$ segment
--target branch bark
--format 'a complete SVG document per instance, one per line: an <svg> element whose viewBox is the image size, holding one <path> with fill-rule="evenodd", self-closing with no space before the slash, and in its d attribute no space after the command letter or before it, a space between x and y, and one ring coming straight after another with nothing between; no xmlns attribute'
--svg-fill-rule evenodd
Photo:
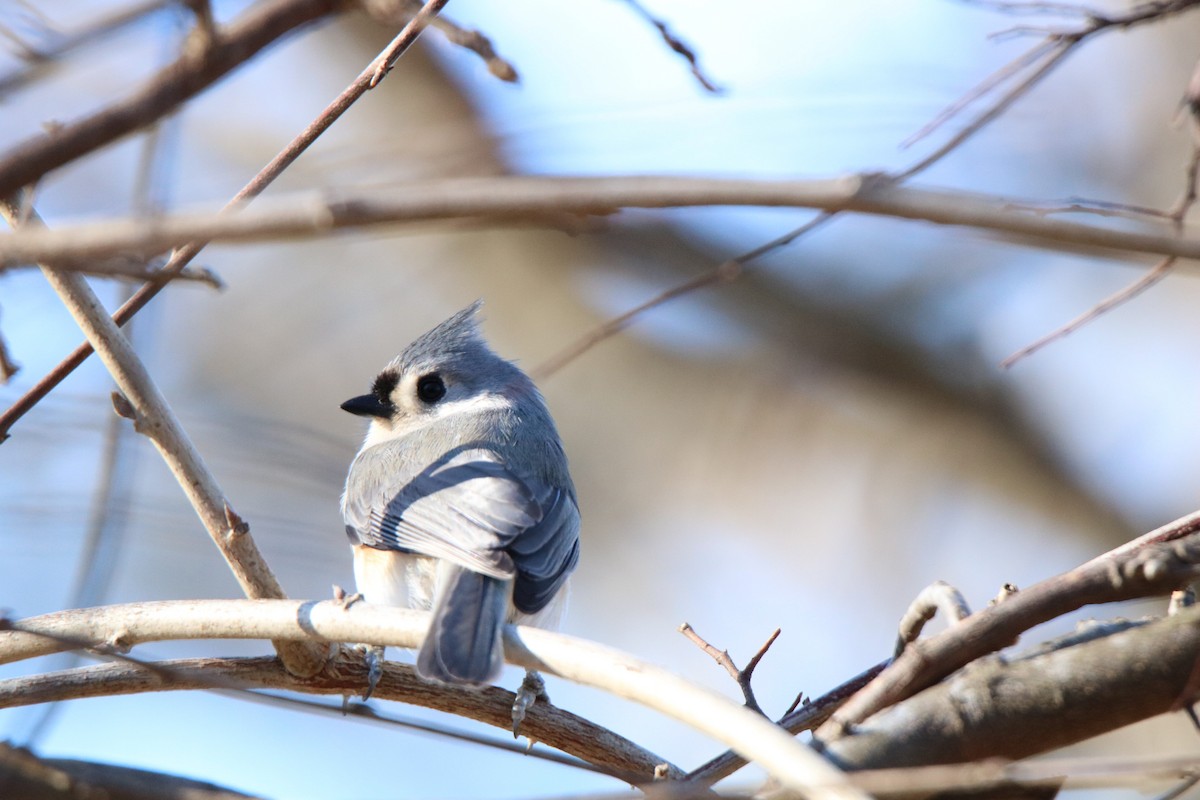
<svg viewBox="0 0 1200 800"><path fill-rule="evenodd" d="M823 753L844 769L853 770L970 762L988 758L1020 759L1071 744L1144 719L1179 709L1192 701L1198 687L1192 681L1200 652L1200 607L1192 607L1174 616L1145 623L1099 626L1097 631L1084 631L1015 659L990 658L968 667L950 680L930 688L856 725L851 733L829 743Z"/></svg>
<svg viewBox="0 0 1200 800"><path fill-rule="evenodd" d="M428 625L428 614L405 609L357 603L348 608L336 601L229 600L146 603L59 612L13 623L10 630L0 632L0 664L60 651L69 647L64 641L92 641L123 649L141 642L170 639L244 638L318 642L351 642L412 648L420 645ZM811 798L862 798L866 797L849 785L844 774L777 726L715 692L694 685L665 670L593 642L526 627L505 626L504 652L507 662L605 690L666 714L720 741L761 766L784 785Z"/></svg>
<svg viewBox="0 0 1200 800"><path fill-rule="evenodd" d="M0 681L0 706L12 707L87 698L135 694L148 692L217 689L278 689L322 695L347 695L361 691L367 682L365 663L360 659L343 659L333 662L333 668L310 678L298 678L282 668L276 658L200 658L154 662L154 671L129 663L110 663ZM669 777L681 777L679 768L621 736L565 710L546 703L537 703L529 709L521 729L530 739L568 753L613 774L620 779L640 784L653 782L657 770L664 766ZM383 673L373 696L455 714L511 731L511 710L515 694L494 686L477 690L431 684L420 679L411 666L386 662Z"/></svg>
<svg viewBox="0 0 1200 800"><path fill-rule="evenodd" d="M124 255L148 258L190 240L250 241L328 235L332 230L400 223L466 220L482 225L543 224L549 215L609 215L622 208L671 208L705 206L748 206L824 209L829 212L853 212L990 231L1033 245L1107 250L1125 254L1155 254L1200 259L1200 238L1183 236L1173 225L1148 221L1127 230L1048 217L1017 207L1005 198L942 189L909 187L882 176L867 174L828 179L778 181L651 176L585 177L502 177L415 181L398 188L303 194L268 199L237 213L182 213L146 219L120 219L60 227L53 231L20 231L0 237L0 267L37 261L78 260Z"/></svg>
<svg viewBox="0 0 1200 800"><path fill-rule="evenodd" d="M287 597L249 534L249 528L233 513L220 488L125 335L111 318L82 275L42 266L42 272L75 319L124 395L123 399L138 431L147 435L167 464L247 596L253 598L282 598ZM330 653L328 648L282 641L275 646L285 665L299 675L311 675L320 670ZM39 225L41 221L31 209L23 210L9 200L0 201L0 212L15 229L21 220Z"/></svg>
<svg viewBox="0 0 1200 800"><path fill-rule="evenodd" d="M827 744L851 731L853 727L883 709L914 695L974 660L1008 646L1031 627L1088 605L1165 594L1191 582L1200 571L1200 534L1192 532L1197 522L1195 513L1072 570L1014 594L1001 603L974 614L933 638L912 643L883 673L836 712L815 734Z"/></svg>

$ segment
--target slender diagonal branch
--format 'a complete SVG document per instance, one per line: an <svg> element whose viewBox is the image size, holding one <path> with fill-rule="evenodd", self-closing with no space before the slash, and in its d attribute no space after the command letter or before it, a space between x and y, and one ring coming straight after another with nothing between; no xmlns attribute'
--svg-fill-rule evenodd
<svg viewBox="0 0 1200 800"><path fill-rule="evenodd" d="M143 364L120 329L111 319L83 277L76 273L62 272L43 266L42 271L98 353L135 416L135 426L149 437L162 456L248 597L281 599L287 597L244 526L232 513L223 493ZM280 641L276 649L288 669L298 675L311 675L322 667L329 654L325 647ZM31 208L23 208L10 201L0 202L0 211L14 229L23 224L43 224Z"/></svg>
<svg viewBox="0 0 1200 800"><path fill-rule="evenodd" d="M371 88L377 58L310 123L262 168L225 206L226 210L243 206L258 196L360 98ZM91 344L85 341L0 416L0 443L6 439L13 424L32 408L92 354ZM161 271L162 278L144 286L126 303L113 314L113 321L122 326L153 299L169 279L183 271L208 243L204 240L194 240L175 250ZM422 24L429 16L417 15L402 29L384 51L394 53L396 57L413 44L423 31ZM426 5L431 7L437 0L427 0Z"/></svg>

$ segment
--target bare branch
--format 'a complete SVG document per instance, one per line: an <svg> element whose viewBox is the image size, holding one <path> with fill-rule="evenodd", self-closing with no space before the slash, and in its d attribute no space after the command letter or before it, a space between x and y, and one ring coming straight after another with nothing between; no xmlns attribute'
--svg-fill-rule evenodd
<svg viewBox="0 0 1200 800"><path fill-rule="evenodd" d="M233 524L229 507L220 488L127 339L110 317L83 277L75 273L62 272L43 266L43 273L86 335L135 413L135 429L147 435L163 457L243 589L250 598L284 598L285 594L248 532ZM321 668L329 653L323 648L281 643L277 649L287 668L301 675L311 675ZM0 212L14 229L23 224L42 225L34 210L8 201L0 201Z"/></svg>
<svg viewBox="0 0 1200 800"><path fill-rule="evenodd" d="M883 176L868 174L829 179L772 181L661 176L621 176L590 178L522 177L453 178L411 182L397 188L365 189L351 193L303 193L272 198L240 213L180 213L153 219L128 219L61 227L56 230L22 230L0 238L0 266L36 261L78 260L130 253L151 254L192 239L240 241L319 236L338 229L447 220L471 220L483 225L525 220L540 221L546 213L607 214L618 208L672 208L706 206L737 206L815 208L833 212L853 212L972 228L1007 235L1026 244L1052 244L1055 248L1104 249L1118 252L1200 258L1200 239L1179 237L1172 226L1149 221L1131 230L1051 218L1014 208L1009 200L975 193L903 186Z"/></svg>
<svg viewBox="0 0 1200 800"><path fill-rule="evenodd" d="M851 778L858 786L878 797L908 797L973 792L1001 787L1055 788L1069 780L1071 789L1114 787L1145 788L1150 781L1177 780L1184 776L1197 774L1200 762L1196 757L1159 757L1119 759L1107 755L1093 758L1051 758L1014 762L1001 759L977 760L965 763L930 766L868 770L852 773Z"/></svg>
<svg viewBox="0 0 1200 800"><path fill-rule="evenodd" d="M260 194L360 98L370 89L374 71L370 65L300 133L295 137L236 194L224 208L228 210L242 207ZM85 341L57 366L0 416L0 443L7 439L12 425L31 409L92 353L91 344ZM193 240L176 250L161 270L162 279L146 285L112 315L117 325L123 325L155 297L170 277L183 271L207 244L205 240ZM406 42L410 47L422 31L416 21L410 21L396 36L385 51L397 54L404 50L397 43Z"/></svg>
<svg viewBox="0 0 1200 800"><path fill-rule="evenodd" d="M708 78L701 69L698 57L692 49L672 32L666 22L656 17L645 8L639 0L624 0L628 5L634 9L639 16L656 28L663 40L671 50L683 57L688 63L695 78L706 91L715 94L720 94L723 90Z"/></svg>
<svg viewBox="0 0 1200 800"><path fill-rule="evenodd" d="M766 716L756 699L752 687L752 679L754 670L761 659L781 633L781 629L776 629L757 652L744 669L739 669L733 661L727 650L719 650L698 634L689 623L684 622L677 629L719 664L718 665L724 668L736 682L743 694L745 707Z"/></svg>
<svg viewBox="0 0 1200 800"><path fill-rule="evenodd" d="M1190 582L1200 571L1200 534L1193 533L1198 515L1190 515L1059 576L1043 581L975 614L937 636L913 643L872 683L843 706L816 733L820 737L830 742L873 714L907 698L977 658L1008 646L1029 628L1086 605L1166 594Z"/></svg>
<svg viewBox="0 0 1200 800"><path fill-rule="evenodd" d="M1001 368L1007 369L1050 344L1065 337L1115 308L1131 300L1164 279L1172 270L1177 260L1175 257L1167 257L1158 263L1144 275L1065 324L1013 353L1000 362Z"/></svg>
<svg viewBox="0 0 1200 800"><path fill-rule="evenodd" d="M49 43L28 49L25 58L27 64L0 77L0 97L17 90L36 78L51 64L83 45L92 43L171 5L175 0L144 0L144 1L102 17L89 23L76 32L55 36Z"/></svg>
<svg viewBox="0 0 1200 800"><path fill-rule="evenodd" d="M1135 722L1175 710L1192 699L1199 686L1188 685L1200 648L1200 607L1154 621L1110 623L1085 628L1020 656L982 661L950 679L858 723L849 733L826 743L822 753L847 770L948 763L996 757L1017 759L1063 747Z"/></svg>
<svg viewBox="0 0 1200 800"><path fill-rule="evenodd" d="M0 706L11 707L94 697L116 696L157 691L214 690L223 694L236 685L240 689L231 695L239 699L267 699L254 689L282 689L313 694L345 695L358 691L366 683L365 668L357 659L340 659L331 670L304 680L290 674L273 658L207 658L172 660L143 665L121 662L72 669L0 681ZM527 714L526 731L538 741L572 755L610 775L637 784L653 782L656 767L667 762L674 777L682 774L678 768L622 737L573 713L541 702ZM511 726L511 706L515 694L494 686L476 690L430 683L419 678L411 666L386 662L375 696L441 711L503 728L506 715ZM352 705L352 716L368 718L369 708Z"/></svg>
<svg viewBox="0 0 1200 800"><path fill-rule="evenodd" d="M492 75L506 82L515 83L519 81L517 70L511 63L498 55L490 39L478 30L465 28L440 14L430 25L437 30L451 43L474 53L483 60ZM380 22L393 25L408 21L422 6L421 0L364 0L363 5L365 11Z"/></svg>
<svg viewBox="0 0 1200 800"><path fill-rule="evenodd" d="M954 587L943 581L936 581L921 591L912 602L900 621L897 642L894 649L894 656L898 656L907 645L918 638L925 624L933 618L939 610L953 625L970 615L970 609L961 593Z"/></svg>
<svg viewBox="0 0 1200 800"><path fill-rule="evenodd" d="M417 647L425 635L429 614L400 608L357 603L349 607L336 601L308 602L277 600L211 600L128 604L54 613L20 621L17 630L0 631L0 664L60 651L63 646L47 636L104 642L127 647L141 642L170 639L246 638L316 642L357 642L384 646ZM671 716L732 747L786 785L816 800L863 797L848 785L843 774L771 722L712 691L690 684L668 671L596 643L528 627L505 626L504 654L507 662L605 690ZM361 671L355 674L358 682L341 690L360 691L364 684ZM18 702L20 697L9 697L5 702Z"/></svg>
<svg viewBox="0 0 1200 800"><path fill-rule="evenodd" d="M223 27L211 46L187 51L174 63L165 68L139 90L125 99L81 119L34 136L0 154L0 196L7 196L37 181L45 174L149 124L170 113L284 35L342 9L345 5L335 0L271 0L251 6L240 18Z"/></svg>
<svg viewBox="0 0 1200 800"><path fill-rule="evenodd" d="M885 661L844 682L820 697L805 704L797 710L791 710L778 722L779 726L793 735L816 728L832 715L835 710L882 672L890 661ZM746 760L731 750L719 755L689 773L684 780L695 782L703 786L709 786L727 777L746 765Z"/></svg>

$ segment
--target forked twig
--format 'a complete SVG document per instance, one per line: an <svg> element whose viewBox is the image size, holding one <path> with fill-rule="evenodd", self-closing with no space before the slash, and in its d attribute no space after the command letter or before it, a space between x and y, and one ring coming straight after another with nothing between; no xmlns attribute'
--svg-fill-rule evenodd
<svg viewBox="0 0 1200 800"><path fill-rule="evenodd" d="M1010 355L1001 362L1000 366L1006 369L1049 344L1066 336L1115 308L1131 300L1164 279L1173 269L1177 261L1176 257L1168 256L1160 261L1147 273L1070 321ZM1172 208L1166 211L1148 210L1125 206L1122 210L1169 219L1182 234L1183 221L1197 200L1197 185L1200 178L1200 64L1197 64L1185 95L1183 106L1188 112L1193 135L1192 153L1185 171L1185 183L1183 192Z"/></svg>
<svg viewBox="0 0 1200 800"><path fill-rule="evenodd" d="M780 634L782 629L777 628L760 648L743 669L739 669L733 661L727 650L719 650L698 634L689 623L684 622L677 628L680 632L715 660L717 664L725 669L736 682L743 694L745 706L762 715L767 716L756 700L751 683L755 668Z"/></svg>

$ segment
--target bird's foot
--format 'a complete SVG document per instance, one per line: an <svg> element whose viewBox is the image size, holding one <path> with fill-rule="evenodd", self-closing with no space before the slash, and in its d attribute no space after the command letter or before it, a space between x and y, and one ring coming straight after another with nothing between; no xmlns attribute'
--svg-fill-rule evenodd
<svg viewBox="0 0 1200 800"><path fill-rule="evenodd" d="M540 699L544 702L549 703L549 697L545 690L545 684L539 673L534 670L527 670L525 677L517 693L512 708L513 732L515 738L519 737L521 724L525 718L527 709Z"/></svg>
<svg viewBox="0 0 1200 800"><path fill-rule="evenodd" d="M358 644L352 646L352 649L360 652L367 668L367 687L361 696L364 702L371 697L382 677L385 647L375 645Z"/></svg>

